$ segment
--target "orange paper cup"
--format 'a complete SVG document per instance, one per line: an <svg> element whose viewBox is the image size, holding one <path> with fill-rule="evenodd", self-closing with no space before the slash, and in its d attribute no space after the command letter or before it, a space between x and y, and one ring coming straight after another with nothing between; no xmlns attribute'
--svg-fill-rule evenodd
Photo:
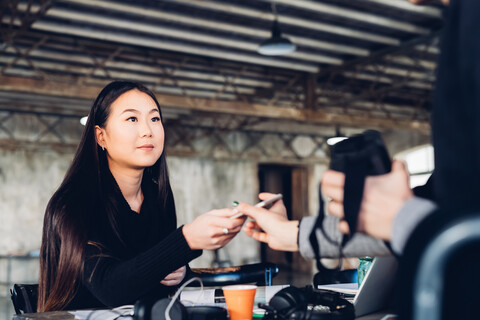
<svg viewBox="0 0 480 320"><path fill-rule="evenodd" d="M230 286L225 286L222 288L230 318L230 320L252 320L254 302L256 290L257 286L253 285L232 285Z"/></svg>

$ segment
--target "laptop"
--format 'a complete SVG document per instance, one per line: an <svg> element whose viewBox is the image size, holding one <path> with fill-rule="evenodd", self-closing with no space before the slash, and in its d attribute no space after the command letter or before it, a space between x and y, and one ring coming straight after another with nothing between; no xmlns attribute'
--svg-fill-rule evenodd
<svg viewBox="0 0 480 320"><path fill-rule="evenodd" d="M355 316L358 317L376 312L389 307L393 297L393 287L395 283L395 279L398 266L398 263L395 257L376 257L373 261L359 289L357 289L356 283L348 284L322 285L317 287L320 289L325 289L344 293L345 295L355 294L353 301L355 309Z"/></svg>
<svg viewBox="0 0 480 320"><path fill-rule="evenodd" d="M365 315L387 308L392 301L393 291L398 265L397 259L394 257L376 257L366 275L353 301L355 308L355 316L357 317Z"/></svg>

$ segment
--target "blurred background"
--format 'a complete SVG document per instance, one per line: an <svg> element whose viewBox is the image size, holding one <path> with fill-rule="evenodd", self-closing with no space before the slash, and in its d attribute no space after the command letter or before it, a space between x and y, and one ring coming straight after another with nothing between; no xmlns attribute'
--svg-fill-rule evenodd
<svg viewBox="0 0 480 320"><path fill-rule="evenodd" d="M329 138L347 137L368 129L375 129L381 132L391 155L407 160L414 185L423 184L433 169L433 153L430 144L430 114L438 48L438 32L442 26L441 4L434 1L428 6L416 7L403 0L295 0L164 1L102 0L1 0L0 6L0 319L10 319L14 311L8 293L13 283L38 283L38 257L44 212L47 202L60 183L71 161L83 129L81 119L87 115L95 97L111 80L126 79L140 81L154 91L162 107L166 131L166 150L179 224L187 223L203 212L232 205L233 200L255 203L259 191L282 192L291 219L317 214L320 179L329 162ZM215 252L206 252L191 263L192 267L228 266L268 261L278 264L281 273L273 282L307 285L315 271L314 264L295 254L273 251L241 234L227 246Z"/></svg>

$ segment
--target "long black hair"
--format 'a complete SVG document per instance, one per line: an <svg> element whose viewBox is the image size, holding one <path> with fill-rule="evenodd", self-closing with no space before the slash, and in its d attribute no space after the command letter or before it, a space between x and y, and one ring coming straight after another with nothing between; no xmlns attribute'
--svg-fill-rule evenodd
<svg viewBox="0 0 480 320"><path fill-rule="evenodd" d="M150 96L156 104L163 122L160 106L154 94L147 88L139 83L128 81L114 81L107 85L100 93L96 99L89 113L87 122L76 153L63 181L48 203L45 213L41 248L38 311L42 312L56 310L60 310L67 305L74 295L77 284L83 273L83 265L85 258L85 248L87 244L89 231L101 221L106 221L106 227L110 228L122 243L122 239L117 227L116 216L119 205L114 194L114 180L111 176L105 151L97 144L95 133L95 125L104 128L110 112L110 106L121 95L132 90L137 90ZM164 151L155 164L145 169L143 175L143 179L152 179L158 187L157 201L160 208L174 210L173 197L169 181L165 152ZM97 212L105 213L103 217L93 216Z"/></svg>

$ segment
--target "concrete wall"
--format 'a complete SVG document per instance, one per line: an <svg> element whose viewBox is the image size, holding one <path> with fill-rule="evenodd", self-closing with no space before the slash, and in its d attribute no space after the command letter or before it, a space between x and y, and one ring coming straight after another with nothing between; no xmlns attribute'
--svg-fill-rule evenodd
<svg viewBox="0 0 480 320"><path fill-rule="evenodd" d="M49 150L36 151L14 150L0 150L0 235L0 254L28 252L39 249L40 244L44 211L49 199L61 182L74 154L62 154ZM172 187L174 192L179 225L190 222L197 216L214 208L230 207L233 200L255 202L258 191L258 183L256 177L256 163L252 161L237 161L230 163L226 161L218 161L206 159L185 158L172 156L167 158L171 176ZM241 243L250 241L244 236L231 243L232 251L242 252L244 256L231 257L238 263L254 260L257 256L255 243L249 243L252 250L235 250ZM199 258L194 264L210 265L210 258L208 253Z"/></svg>
<svg viewBox="0 0 480 320"><path fill-rule="evenodd" d="M255 202L258 190L257 167L259 163L267 163L303 164L309 168L309 214L316 214L318 207L318 182L328 163L328 151L323 138L310 135L290 135L235 132L206 132L199 129L190 129L190 138L189 145L172 143L172 138L179 134L174 127L167 128L167 156L176 203L179 224L187 223L203 212L216 208L230 206L233 200ZM38 249L40 244L43 215L47 202L62 180L73 156L82 128L76 119L65 119L56 128L57 132L49 132L39 135L42 127L35 122L35 117L17 114L12 117L14 121L2 124L15 135L7 137L4 132L0 133L0 255L18 252L26 252ZM383 136L392 155L398 152L429 141L429 137L414 132L384 131ZM238 263L254 260L257 256L253 249L243 250L234 250L242 243L255 247L246 237L240 237L231 244L233 252L238 252L232 259ZM208 263L209 259L208 254L200 259L202 264ZM62 136L64 141L58 141L58 136ZM181 128L181 132L185 135L185 128Z"/></svg>
<svg viewBox="0 0 480 320"><path fill-rule="evenodd" d="M244 201L252 203L256 202L259 185L257 171L258 163L269 163L303 165L309 170L308 197L309 210L304 215L316 215L318 210L318 187L321 176L328 166L328 149L323 136L248 132L235 131L231 132L213 131L204 129L167 127L167 157L176 206L179 225L187 223L199 215L212 209L231 206L233 200ZM0 129L0 255L38 250L40 246L44 210L49 199L61 182L74 154L75 148L82 131L77 119L64 119L50 131L44 131L46 126L38 121L35 116L16 114L2 125L10 132ZM225 248L219 251L220 259L230 259L236 265L259 261L259 244L241 233ZM383 136L392 154L429 141L428 136L410 132L385 131ZM35 281L38 274L38 265L35 259L16 266L12 272L13 281ZM213 260L214 254L205 250L203 255L191 263L191 267L210 267ZM7 286L1 286L6 280L6 262L0 258L0 297L6 297ZM0 319L2 319L2 305L11 303L5 299L0 301ZM190 139L180 139L187 133Z"/></svg>
<svg viewBox="0 0 480 320"><path fill-rule="evenodd" d="M172 186L174 193L179 225L189 222L202 213L218 208L231 207L234 200L252 203L256 201L258 192L257 167L255 161L218 161L209 159L170 157L168 161ZM221 258L230 257L235 265L258 262L258 244L241 232L235 239L219 252ZM191 267L203 267L210 266L214 256L212 251L204 251L203 255L191 263Z"/></svg>

